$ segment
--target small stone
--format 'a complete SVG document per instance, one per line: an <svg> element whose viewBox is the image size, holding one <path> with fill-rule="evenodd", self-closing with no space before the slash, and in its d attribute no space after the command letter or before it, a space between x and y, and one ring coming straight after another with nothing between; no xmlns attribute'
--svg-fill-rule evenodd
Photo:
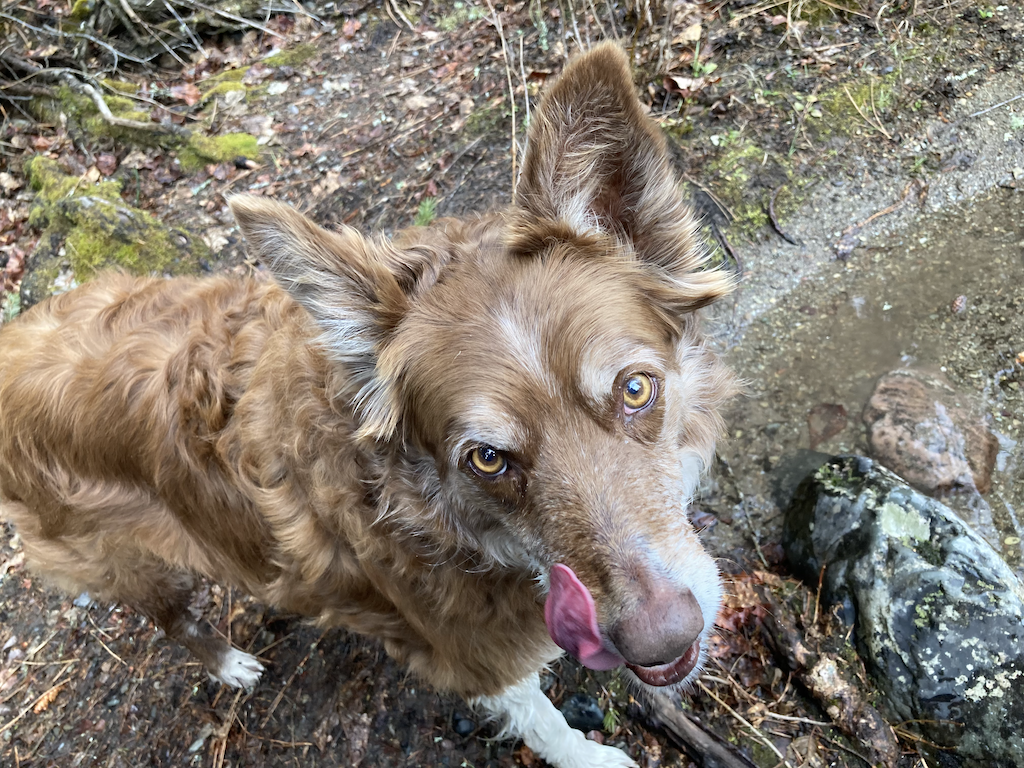
<svg viewBox="0 0 1024 768"><path fill-rule="evenodd" d="M585 732L602 729L604 720L604 714L595 698L583 693L577 693L570 697L562 706L561 711L570 727Z"/></svg>
<svg viewBox="0 0 1024 768"><path fill-rule="evenodd" d="M474 721L456 712L453 717L453 728L456 734L460 736L469 736L476 728Z"/></svg>
<svg viewBox="0 0 1024 768"><path fill-rule="evenodd" d="M957 392L941 372L907 368L893 371L880 378L863 414L872 456L916 488L930 495L941 495L956 490L975 490L983 494L988 492L998 449L998 442L988 429L981 407L970 402L966 394Z"/></svg>

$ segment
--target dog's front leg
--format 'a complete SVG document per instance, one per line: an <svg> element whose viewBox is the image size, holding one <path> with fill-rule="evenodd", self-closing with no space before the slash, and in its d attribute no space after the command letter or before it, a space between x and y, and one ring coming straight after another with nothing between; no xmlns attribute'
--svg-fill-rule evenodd
<svg viewBox="0 0 1024 768"><path fill-rule="evenodd" d="M504 734L520 737L528 747L556 768L636 768L636 764L621 750L587 740L581 732L570 727L562 714L543 693L539 685L539 675L534 673L497 695L480 697L474 702L504 721Z"/></svg>

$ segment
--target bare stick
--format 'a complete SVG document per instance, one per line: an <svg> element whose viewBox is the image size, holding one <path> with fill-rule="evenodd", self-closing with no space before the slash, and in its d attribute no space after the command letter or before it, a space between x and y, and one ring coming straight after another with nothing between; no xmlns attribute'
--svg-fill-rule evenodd
<svg viewBox="0 0 1024 768"><path fill-rule="evenodd" d="M492 15L494 25L498 32L501 41L511 105L511 134L512 190L512 197L515 198L517 183L517 149L516 126L516 103L507 43L501 20L494 8L491 0L485 0Z"/></svg>
<svg viewBox="0 0 1024 768"><path fill-rule="evenodd" d="M701 766L717 766L721 768L753 768L753 764L735 749L705 729L678 707L664 694L657 693L648 697L645 708L648 716L657 721L657 725L665 729L676 742Z"/></svg>
<svg viewBox="0 0 1024 768"><path fill-rule="evenodd" d="M799 245L799 242L782 228L777 218L775 211L775 201L779 193L784 188L780 185L772 194L769 201L768 211L771 223L779 235L789 243L795 245Z"/></svg>
<svg viewBox="0 0 1024 768"><path fill-rule="evenodd" d="M187 129L171 124L166 125L157 123L138 121L113 115L101 94L90 84L81 82L66 72L62 78L71 88L90 97L96 106L102 118L108 123L115 126L136 130L159 133L167 133L187 139L193 134Z"/></svg>
<svg viewBox="0 0 1024 768"><path fill-rule="evenodd" d="M720 705L725 709L739 722L748 729L749 729L754 736L758 740L773 752L779 760L781 764L788 768L792 768L791 764L787 761L785 757L772 742L758 729L727 704L718 696L706 686L698 680L697 684L704 692L710 696Z"/></svg>
<svg viewBox="0 0 1024 768"><path fill-rule="evenodd" d="M1024 98L1024 93L1023 93L984 109L973 113L967 116L968 118L972 118L980 116L1006 105L1021 99Z"/></svg>

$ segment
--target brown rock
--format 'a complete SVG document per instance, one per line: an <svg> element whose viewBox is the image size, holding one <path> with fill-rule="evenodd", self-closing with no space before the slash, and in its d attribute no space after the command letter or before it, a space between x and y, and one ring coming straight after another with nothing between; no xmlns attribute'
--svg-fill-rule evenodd
<svg viewBox="0 0 1024 768"><path fill-rule="evenodd" d="M998 450L998 442L988 429L982 410L964 395L956 391L941 373L917 369L900 369L881 376L863 414L863 419L868 428L869 447L873 457L924 493L935 496L962 489L974 489L985 494L991 486L991 476Z"/></svg>

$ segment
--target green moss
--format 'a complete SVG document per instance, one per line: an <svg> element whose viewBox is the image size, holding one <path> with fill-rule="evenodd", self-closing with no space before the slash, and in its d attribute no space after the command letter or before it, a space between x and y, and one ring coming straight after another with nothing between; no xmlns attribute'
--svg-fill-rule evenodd
<svg viewBox="0 0 1024 768"><path fill-rule="evenodd" d="M238 81L226 80L217 83L202 91L202 101L205 102L219 95L224 95L232 91L248 91L247 87Z"/></svg>
<svg viewBox="0 0 1024 768"><path fill-rule="evenodd" d="M134 95L138 93L138 87L136 84L129 82L110 79L105 79L102 82L105 87L116 92Z"/></svg>
<svg viewBox="0 0 1024 768"><path fill-rule="evenodd" d="M24 166L26 176L33 190L37 193L36 202L44 204L36 207L50 207L62 199L70 197L77 193L81 194L83 189L87 189L90 195L114 202L120 200L121 185L115 181L101 181L94 185L84 184L81 179L63 173L57 161L42 155L38 155L29 159Z"/></svg>
<svg viewBox="0 0 1024 768"><path fill-rule="evenodd" d="M883 120L885 112L894 105L898 94L899 79L895 72L881 77L869 76L859 81L841 84L820 94L817 104L823 113L823 118L808 123L817 136L825 138L836 135L847 136L863 133L881 133L870 123Z"/></svg>
<svg viewBox="0 0 1024 768"><path fill-rule="evenodd" d="M70 17L73 21L81 22L88 18L95 8L96 0L75 0L71 8Z"/></svg>
<svg viewBox="0 0 1024 768"><path fill-rule="evenodd" d="M208 137L193 134L185 146L180 149L178 155L181 166L187 170L196 170L207 164L229 162L239 157L254 158L260 155L256 138L248 133L231 133L220 136Z"/></svg>
<svg viewBox="0 0 1024 768"><path fill-rule="evenodd" d="M724 137L719 155L707 166L715 181L715 192L732 212L733 218L731 226L748 236L769 223L763 194L759 194L752 188L751 181L754 174L764 161L765 151L739 135Z"/></svg>
<svg viewBox="0 0 1024 768"><path fill-rule="evenodd" d="M52 104L43 102L39 104L43 114L56 116L63 113L89 135L110 138L145 146L157 146L163 137L158 132L134 129L110 124L100 114L94 102L86 96L76 93L66 86L61 86L58 90L58 110L55 111ZM138 110L138 103L130 98L104 93L104 99L112 114L116 117L143 123L150 123L149 111Z"/></svg>
<svg viewBox="0 0 1024 768"><path fill-rule="evenodd" d="M313 58L318 51L314 45L307 43L303 43L288 49L283 50L264 59L263 63L270 67L291 66L297 66Z"/></svg>
<svg viewBox="0 0 1024 768"><path fill-rule="evenodd" d="M443 16L437 21L437 25L442 32L450 33L472 22L482 18L486 15L486 10L483 6L475 5L468 5L460 0L453 3L453 8L452 12Z"/></svg>
<svg viewBox="0 0 1024 768"><path fill-rule="evenodd" d="M470 138L474 138L491 133L498 129L503 119L509 116L502 108L502 104L489 103L475 109L467 116L464 127L465 132Z"/></svg>
<svg viewBox="0 0 1024 768"><path fill-rule="evenodd" d="M210 77L206 78L203 82L199 84L201 91L204 85L226 82L238 82L244 79L244 78L250 67L249 66L225 70Z"/></svg>
<svg viewBox="0 0 1024 768"><path fill-rule="evenodd" d="M26 174L37 196L29 222L44 230L31 260L33 268L22 284L21 301L26 307L53 292L58 275L70 268L73 281L81 282L103 268L118 268L137 274L192 273L198 271L198 259L208 256L207 248L183 230L167 227L149 213L125 204L120 195L120 184L110 181L91 184L63 173L55 160L38 155L26 162Z"/></svg>

